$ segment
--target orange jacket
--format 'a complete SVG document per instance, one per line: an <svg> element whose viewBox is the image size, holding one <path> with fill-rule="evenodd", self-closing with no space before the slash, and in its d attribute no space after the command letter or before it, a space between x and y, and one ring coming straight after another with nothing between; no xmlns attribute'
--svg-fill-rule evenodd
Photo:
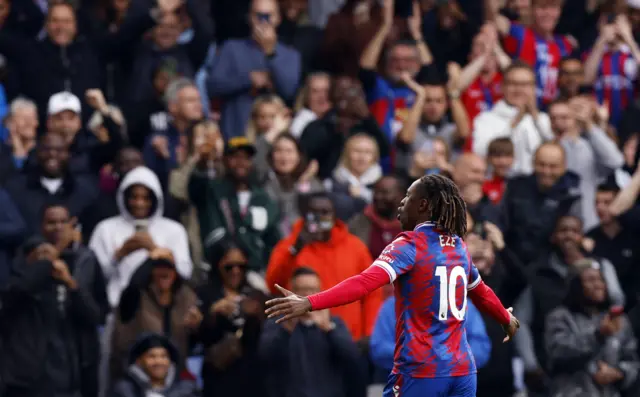
<svg viewBox="0 0 640 397"><path fill-rule="evenodd" d="M277 293L274 287L276 283L283 286L288 286L291 277L295 269L302 267L309 267L318 273L323 289L327 289L350 277L360 273L369 267L372 261L368 248L355 236L349 233L347 226L342 222L337 220L328 242L314 242L306 246L295 256L291 255L289 249L295 243L303 223L300 219L293 227L292 233L277 244L272 252L267 269L266 280L273 293ZM350 330L354 339L358 340L371 334L377 314L382 302L382 289L374 292L359 302L355 302L348 305L331 309L331 313L341 318Z"/></svg>

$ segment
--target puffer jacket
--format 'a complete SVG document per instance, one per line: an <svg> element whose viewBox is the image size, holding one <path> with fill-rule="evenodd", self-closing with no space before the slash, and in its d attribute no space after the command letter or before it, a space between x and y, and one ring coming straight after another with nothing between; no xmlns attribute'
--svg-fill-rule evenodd
<svg viewBox="0 0 640 397"><path fill-rule="evenodd" d="M553 376L552 381L552 397L617 397L635 383L640 365L636 351L637 342L628 319L624 318L622 329L618 333L602 339L597 336L600 323L606 313L599 313L595 315L572 311L565 307L559 307L549 314L546 321L545 342L550 372ZM597 370L597 361L604 362L620 370L625 374L622 381L608 385L600 386L594 382L593 375Z"/></svg>

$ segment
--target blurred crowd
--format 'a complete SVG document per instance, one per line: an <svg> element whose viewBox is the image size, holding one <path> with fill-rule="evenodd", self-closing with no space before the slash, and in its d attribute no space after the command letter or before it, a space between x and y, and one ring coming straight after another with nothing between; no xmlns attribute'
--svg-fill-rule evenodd
<svg viewBox="0 0 640 397"><path fill-rule="evenodd" d="M457 184L468 207L468 236L464 236L475 265L506 306L512 306L523 326L513 343L502 344L503 330L468 302L465 329L478 366L478 397L635 397L639 395L640 275L640 101L636 98L640 45L640 0L0 0L0 395L4 397L365 397L377 397L393 364L395 344L395 302L391 285L356 303L280 324L264 317L264 304L280 284L303 296L318 292L366 269L401 230L395 211L410 184L425 174L444 174Z"/></svg>

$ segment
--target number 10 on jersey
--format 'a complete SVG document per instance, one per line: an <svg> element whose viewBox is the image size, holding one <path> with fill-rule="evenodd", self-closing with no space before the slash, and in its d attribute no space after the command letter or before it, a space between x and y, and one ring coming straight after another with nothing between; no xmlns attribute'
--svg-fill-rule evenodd
<svg viewBox="0 0 640 397"><path fill-rule="evenodd" d="M465 316L467 303L467 278L465 270L462 266L454 266L448 275L446 266L436 266L435 276L439 278L439 304L438 319L441 321L447 321L449 311L458 321L463 321ZM459 310L456 303L456 288L463 288L463 301L462 308ZM458 279L462 278L462 285L458 287Z"/></svg>

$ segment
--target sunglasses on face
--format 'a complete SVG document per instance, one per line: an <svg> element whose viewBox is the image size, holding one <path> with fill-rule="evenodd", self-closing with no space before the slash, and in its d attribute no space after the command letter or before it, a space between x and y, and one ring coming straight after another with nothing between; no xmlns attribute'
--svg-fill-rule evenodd
<svg viewBox="0 0 640 397"><path fill-rule="evenodd" d="M233 270L235 268L239 269L237 270L245 271L247 266L246 263L238 262L236 263L228 263L223 266L223 268L225 272L229 272Z"/></svg>

